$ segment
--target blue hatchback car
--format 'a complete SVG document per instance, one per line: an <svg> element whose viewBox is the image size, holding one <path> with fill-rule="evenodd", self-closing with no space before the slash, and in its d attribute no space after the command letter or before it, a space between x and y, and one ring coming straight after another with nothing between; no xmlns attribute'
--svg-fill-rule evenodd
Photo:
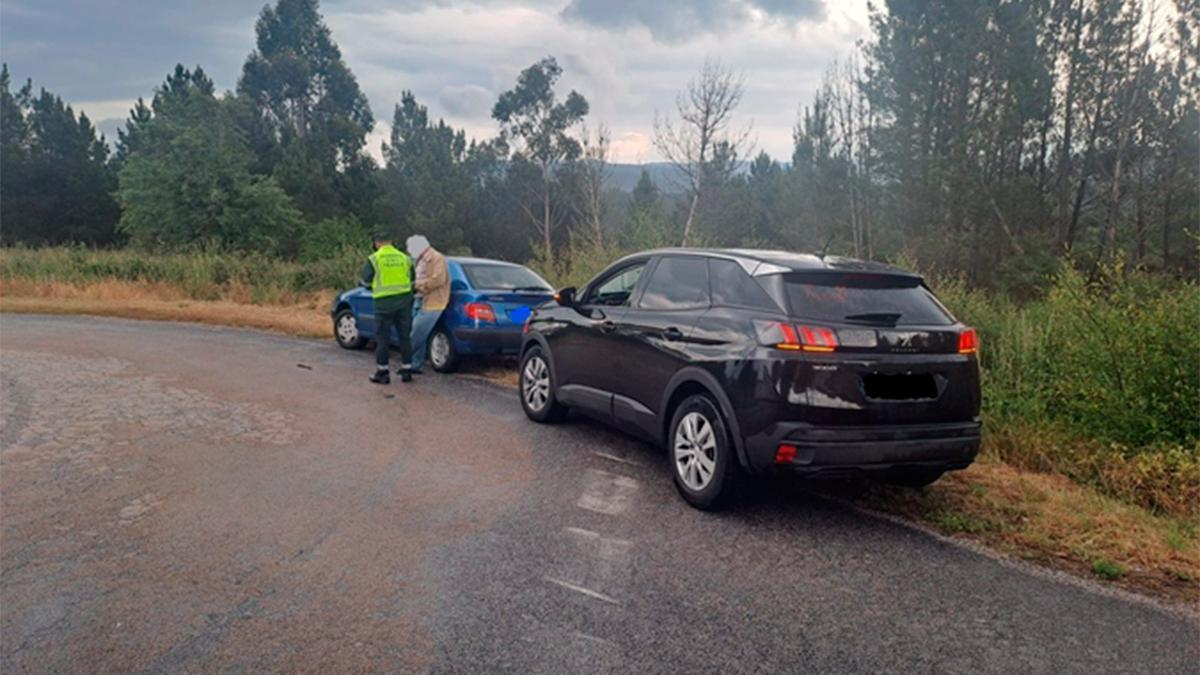
<svg viewBox="0 0 1200 675"><path fill-rule="evenodd" d="M463 357L519 353L524 325L533 308L553 299L554 293L550 285L533 271L521 265L501 261L464 257L447 257L452 292L449 303L431 336L428 345L428 358L434 369L440 372L453 372ZM331 311L334 337L339 345L347 349L360 349L376 337L372 296L370 289L359 287L342 292L335 300ZM393 332L392 343L397 344L397 336Z"/></svg>

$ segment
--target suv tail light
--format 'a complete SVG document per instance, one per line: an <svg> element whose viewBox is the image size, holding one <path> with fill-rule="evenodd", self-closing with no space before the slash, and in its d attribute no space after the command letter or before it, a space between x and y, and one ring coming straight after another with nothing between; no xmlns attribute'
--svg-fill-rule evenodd
<svg viewBox="0 0 1200 675"><path fill-rule="evenodd" d="M788 323L773 321L753 321L758 340L761 345L790 351L833 352L838 344L836 332L831 328L806 325L794 326Z"/></svg>
<svg viewBox="0 0 1200 675"><path fill-rule="evenodd" d="M496 317L494 309L490 304L481 302L467 303L464 307L464 311L467 318L480 322L495 323Z"/></svg>
<svg viewBox="0 0 1200 675"><path fill-rule="evenodd" d="M959 334L958 345L958 354L973 354L978 352L979 342L977 331L973 328L969 328Z"/></svg>
<svg viewBox="0 0 1200 675"><path fill-rule="evenodd" d="M798 327L803 350L817 352L833 352L838 345L837 335L834 330L824 327L802 325Z"/></svg>
<svg viewBox="0 0 1200 675"><path fill-rule="evenodd" d="M801 346L795 329L791 324L775 321L753 321L760 345L788 350L800 350Z"/></svg>

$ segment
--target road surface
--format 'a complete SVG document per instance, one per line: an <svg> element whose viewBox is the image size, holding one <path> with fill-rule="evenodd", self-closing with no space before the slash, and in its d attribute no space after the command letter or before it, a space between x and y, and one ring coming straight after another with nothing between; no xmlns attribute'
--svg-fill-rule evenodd
<svg viewBox="0 0 1200 675"><path fill-rule="evenodd" d="M82 318L0 316L0 624L3 672L600 672L1196 672L1200 659L1198 624L1149 604L1099 592L1014 566L797 489L767 496L717 516L691 510L675 495L663 453L587 421L544 427L525 421L514 393L484 382L432 375L384 388L367 383L373 358L323 342L201 326Z"/></svg>

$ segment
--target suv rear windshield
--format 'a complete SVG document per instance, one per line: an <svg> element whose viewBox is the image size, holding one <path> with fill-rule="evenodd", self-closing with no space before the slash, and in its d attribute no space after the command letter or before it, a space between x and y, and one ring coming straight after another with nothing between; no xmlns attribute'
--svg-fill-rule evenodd
<svg viewBox="0 0 1200 675"><path fill-rule="evenodd" d="M767 283L786 300L786 305L793 316L816 321L888 326L903 325L951 325L955 321L918 279L894 275L823 273L786 273Z"/></svg>
<svg viewBox="0 0 1200 675"><path fill-rule="evenodd" d="M477 264L464 264L463 269L472 286L478 289L501 290L516 290L532 292L548 292L552 290L547 283L530 270L521 266Z"/></svg>

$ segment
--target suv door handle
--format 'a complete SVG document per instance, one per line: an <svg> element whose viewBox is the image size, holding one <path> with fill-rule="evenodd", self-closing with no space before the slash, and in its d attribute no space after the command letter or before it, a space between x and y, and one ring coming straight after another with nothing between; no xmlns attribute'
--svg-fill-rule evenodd
<svg viewBox="0 0 1200 675"><path fill-rule="evenodd" d="M616 327L615 323L610 320L607 320L600 323L598 327L601 332L606 333L610 333L614 331Z"/></svg>
<svg viewBox="0 0 1200 675"><path fill-rule="evenodd" d="M682 340L683 336L682 332L677 328L672 326L663 330L663 334L664 338L670 341Z"/></svg>

